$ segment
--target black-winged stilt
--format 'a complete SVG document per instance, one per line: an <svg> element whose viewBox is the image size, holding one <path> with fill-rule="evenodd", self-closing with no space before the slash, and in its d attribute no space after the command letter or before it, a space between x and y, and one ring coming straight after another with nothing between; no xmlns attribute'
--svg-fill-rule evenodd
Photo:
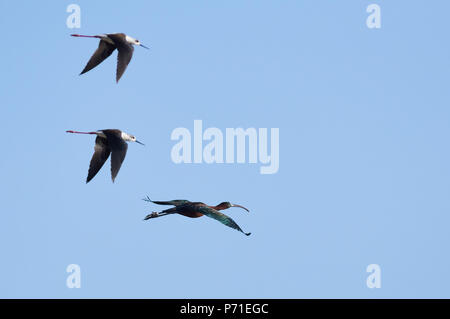
<svg viewBox="0 0 450 319"><path fill-rule="evenodd" d="M96 67L98 65L111 55L116 48L118 52L116 78L117 83L125 71L132 57L134 49L132 45L138 45L148 49L147 47L141 44L139 40L133 38L123 33L116 33L114 34L104 34L91 36L75 34L71 34L71 36L78 37L98 38L100 41L99 46L90 59L80 75L85 73Z"/></svg>
<svg viewBox="0 0 450 319"><path fill-rule="evenodd" d="M136 142L142 145L145 145L137 140L134 136L117 129L107 129L90 132L83 132L68 130L67 133L86 134L90 134L97 135L95 142L94 153L91 159L86 184L96 175L108 158L111 153L111 169L112 181L114 182L115 179L125 158L128 146L126 142Z"/></svg>

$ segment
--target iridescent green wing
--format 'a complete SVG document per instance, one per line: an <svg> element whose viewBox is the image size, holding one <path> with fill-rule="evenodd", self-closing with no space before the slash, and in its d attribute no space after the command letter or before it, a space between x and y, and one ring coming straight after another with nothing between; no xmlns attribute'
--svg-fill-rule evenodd
<svg viewBox="0 0 450 319"><path fill-rule="evenodd" d="M217 220L223 224L227 226L235 229L243 233L248 236L252 233L247 233L243 232L241 228L235 223L233 219L232 219L226 215L216 210L209 207L198 207L197 210L204 215Z"/></svg>

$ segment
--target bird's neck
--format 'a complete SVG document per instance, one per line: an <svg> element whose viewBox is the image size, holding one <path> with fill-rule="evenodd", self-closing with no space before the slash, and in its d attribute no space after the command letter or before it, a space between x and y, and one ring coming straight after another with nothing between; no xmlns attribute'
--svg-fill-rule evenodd
<svg viewBox="0 0 450 319"><path fill-rule="evenodd" d="M121 132L121 138L126 141L132 141L132 140L131 136L124 132Z"/></svg>
<svg viewBox="0 0 450 319"><path fill-rule="evenodd" d="M136 43L136 39L133 38L127 35L125 35L125 39L127 43L128 42L130 44L134 44Z"/></svg>
<svg viewBox="0 0 450 319"><path fill-rule="evenodd" d="M219 205L213 206L209 206L209 207L214 209L217 210L223 210L229 208L224 205L220 204Z"/></svg>

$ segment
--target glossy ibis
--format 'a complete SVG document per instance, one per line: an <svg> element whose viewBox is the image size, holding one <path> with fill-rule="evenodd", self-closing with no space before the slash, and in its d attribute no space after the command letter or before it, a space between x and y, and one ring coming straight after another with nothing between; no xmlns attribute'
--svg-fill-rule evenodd
<svg viewBox="0 0 450 319"><path fill-rule="evenodd" d="M231 202L223 202L216 206L210 206L205 204L201 202L191 202L187 200L156 201L153 201L148 197L143 200L150 202L160 205L169 205L176 206L171 208L164 210L160 212L154 212L146 216L143 220L147 220L151 218L154 218L176 213L184 216L192 218L196 218L200 217L204 215L217 220L223 224L227 226L235 229L243 233L248 236L252 233L244 233L241 228L228 216L220 212L220 210L224 210L233 207L239 207L249 211L248 209L240 205L234 204L229 203Z"/></svg>

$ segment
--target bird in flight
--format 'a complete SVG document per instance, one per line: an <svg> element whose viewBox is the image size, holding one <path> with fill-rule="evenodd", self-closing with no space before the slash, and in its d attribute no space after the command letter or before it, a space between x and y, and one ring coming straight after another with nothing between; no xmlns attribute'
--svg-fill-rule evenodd
<svg viewBox="0 0 450 319"><path fill-rule="evenodd" d="M233 204L229 202L223 202L215 206L210 206L200 202L191 202L187 200L156 201L152 201L148 196L143 200L160 205L173 205L174 207L158 212L154 212L146 216L144 220L163 216L176 213L187 217L194 218L200 217L204 215L217 220L223 224L239 231L248 236L252 233L246 233L228 216L220 212L220 210L224 210L233 207L239 207L247 211L250 211L241 205Z"/></svg>
<svg viewBox="0 0 450 319"><path fill-rule="evenodd" d="M134 49L133 45L138 45L147 49L149 48L141 44L139 40L133 38L123 33L115 33L113 34L105 34L90 36L86 35L72 34L70 36L79 37L96 38L100 39L99 46L90 59L80 75L85 73L96 67L98 65L111 55L115 49L118 49L116 79L117 83L125 71L132 57Z"/></svg>
<svg viewBox="0 0 450 319"><path fill-rule="evenodd" d="M102 167L111 153L111 169L112 181L114 182L115 179L125 158L128 146L126 142L135 142L144 145L144 144L136 140L134 136L117 129L106 129L90 132L83 132L68 130L67 133L84 134L88 134L97 135L95 142L94 153L91 159L86 183L88 183L98 172Z"/></svg>

